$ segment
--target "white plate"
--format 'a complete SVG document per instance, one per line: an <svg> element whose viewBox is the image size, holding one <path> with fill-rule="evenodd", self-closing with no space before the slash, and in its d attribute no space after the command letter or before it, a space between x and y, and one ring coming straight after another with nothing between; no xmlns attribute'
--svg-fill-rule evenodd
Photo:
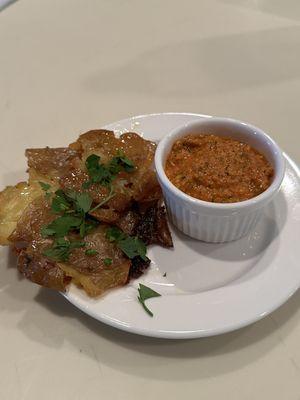
<svg viewBox="0 0 300 400"><path fill-rule="evenodd" d="M299 242L300 232L300 182L299 169L286 155L287 169L282 188L276 199L265 211L264 216L251 234L244 238L234 242L223 244L208 244L191 239L172 228L174 250L168 250L154 245L149 251L149 256L153 261L151 267L147 273L127 286L109 291L106 295L98 299L90 299L80 290L73 286L64 296L74 305L91 316L105 323L117 328L139 334L163 338L194 338L219 334L240 328L262 318L283 304L300 286ZM191 120L208 117L203 115L168 113L141 116L135 117L111 124L105 127L119 132L132 131L141 133L145 138L157 141L172 129ZM154 314L153 319L146 314L137 300L137 287L140 282L159 292L163 296L148 300L147 304ZM166 271L167 277L162 276Z"/></svg>

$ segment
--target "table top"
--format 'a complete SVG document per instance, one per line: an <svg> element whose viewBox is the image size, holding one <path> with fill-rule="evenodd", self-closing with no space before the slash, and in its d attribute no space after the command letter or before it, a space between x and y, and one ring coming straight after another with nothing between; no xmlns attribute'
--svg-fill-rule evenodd
<svg viewBox="0 0 300 400"><path fill-rule="evenodd" d="M12 149L23 166L24 141L29 146L62 145L82 132L133 115L167 111L182 111L232 117L248 121L270 133L280 145L296 162L300 162L300 137L298 130L300 75L300 5L298 0L279 1L267 0L189 0L185 2L172 0L137 1L20 0L0 12L0 129L2 141L0 161ZM144 399L169 399L190 398L213 399L223 397L233 400L256 399L300 400L300 328L299 291L282 307L261 321L241 330L220 336L196 340L172 341L151 339L118 331L93 320L76 309L58 294L19 279L15 269L2 265L0 273L0 347L1 351L0 376L0 399L19 400ZM7 185L15 179L9 172L7 161L1 164Z"/></svg>

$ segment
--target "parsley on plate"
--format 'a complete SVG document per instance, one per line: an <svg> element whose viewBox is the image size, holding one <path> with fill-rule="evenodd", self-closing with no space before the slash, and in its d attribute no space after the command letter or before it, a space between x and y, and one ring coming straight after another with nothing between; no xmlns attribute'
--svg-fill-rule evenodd
<svg viewBox="0 0 300 400"><path fill-rule="evenodd" d="M141 304L146 312L152 317L153 317L153 314L151 310L146 306L145 301L148 299L161 296L161 295L152 289L140 283L139 286L138 290L139 296L138 294L138 299Z"/></svg>

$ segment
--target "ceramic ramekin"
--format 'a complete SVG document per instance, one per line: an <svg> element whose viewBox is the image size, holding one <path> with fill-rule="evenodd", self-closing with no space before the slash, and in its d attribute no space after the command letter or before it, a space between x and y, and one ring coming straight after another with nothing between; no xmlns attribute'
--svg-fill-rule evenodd
<svg viewBox="0 0 300 400"><path fill-rule="evenodd" d="M207 242L224 242L236 240L248 234L254 227L264 208L274 197L279 191L285 172L285 163L282 152L274 140L260 129L249 124L234 119L211 117L186 124L175 129L162 139L158 145L155 156L155 163L157 174L163 193L169 216L176 227L189 236ZM173 185L166 175L164 169L166 159L174 142L187 134L211 134L230 137L249 144L263 154L274 168L274 176L271 184L267 190L255 197L245 201L233 203L212 203L196 199L186 194Z"/></svg>

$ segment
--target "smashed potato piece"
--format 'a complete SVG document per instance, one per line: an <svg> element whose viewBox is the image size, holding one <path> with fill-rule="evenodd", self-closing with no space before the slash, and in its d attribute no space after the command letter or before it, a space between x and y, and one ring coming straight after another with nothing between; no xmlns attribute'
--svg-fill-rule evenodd
<svg viewBox="0 0 300 400"><path fill-rule="evenodd" d="M106 231L108 227L104 225L101 225L95 229L83 239L85 246L83 247L74 249L70 256L69 261L77 271L87 275L100 274L105 270L110 271L114 268L124 263L127 259L121 250L116 247L115 243L110 242L106 237ZM94 250L98 253L91 257L86 255L86 249ZM104 262L107 257L111 260L111 264L107 267Z"/></svg>
<svg viewBox="0 0 300 400"><path fill-rule="evenodd" d="M146 244L158 243L167 247L172 246L172 240L168 228L164 211L160 205L162 193L153 168L154 155L156 147L155 143L144 139L136 133L129 132L118 137L110 130L92 130L81 135L76 142L65 148L26 149L29 176L28 183L22 182L13 187L7 187L0 195L0 245L12 245L18 254L18 269L25 277L33 282L52 289L64 291L71 282L84 289L87 294L93 297L101 295L108 289L126 284L132 278L137 278L146 271L150 264L150 259L146 257ZM92 154L101 157L94 166L86 165L86 159ZM115 230L111 237L107 229Z"/></svg>
<svg viewBox="0 0 300 400"><path fill-rule="evenodd" d="M120 144L118 138L115 136L113 131L102 129L98 129L96 130L91 130L87 132L80 135L76 142L69 145L69 148L77 152L81 155L82 160L86 160L89 155L94 154L100 156L103 162L107 162L115 155L119 148Z"/></svg>
<svg viewBox="0 0 300 400"><path fill-rule="evenodd" d="M107 223L116 223L123 213L131 207L134 201L143 202L158 200L163 196L153 168L153 164L156 144L143 138L137 134L132 132L124 133L118 139L112 131L104 130L93 130L80 135L78 140L70 145L71 149L81 154L83 161L93 153L101 157L101 162L106 163L119 152L124 153L136 168L130 173L122 171L114 181L114 190L116 194L111 200L97 210L92 216ZM88 179L87 171L70 169L60 178L60 185L65 189L81 191L83 182ZM96 203L101 202L108 194L108 189L97 185L92 185L87 191Z"/></svg>
<svg viewBox="0 0 300 400"><path fill-rule="evenodd" d="M28 160L29 174L31 179L32 178L40 177L39 181L40 180L46 179L46 181L56 182L62 174L73 166L79 166L81 163L77 152L69 148L53 148L45 147L47 148L35 149L27 149L25 153ZM31 171L34 174L31 177Z"/></svg>
<svg viewBox="0 0 300 400"><path fill-rule="evenodd" d="M125 285L128 280L128 276L131 263L130 260L126 260L121 264L109 269L103 270L101 274L94 273L90 275L86 275L76 270L72 265L68 264L58 263L59 267L63 270L66 275L72 278L72 282L78 286L83 288L89 296L94 297L98 296L102 294L107 290L114 287L121 286Z"/></svg>
<svg viewBox="0 0 300 400"><path fill-rule="evenodd" d="M8 238L10 242L22 242L29 243L35 241L36 244L41 242L44 243L45 241L41 234L41 229L43 225L47 225L55 219L55 215L50 212L50 206L44 197L41 196L31 202L24 210L17 223L15 229Z"/></svg>
<svg viewBox="0 0 300 400"><path fill-rule="evenodd" d="M20 242L26 244L26 248L21 250L18 260L18 269L25 277L35 283L58 290L64 290L66 286L71 280L77 285L82 286L87 293L91 296L98 296L111 287L123 285L127 283L131 263L117 247L106 238L107 225L101 225L83 239L85 246L81 248L77 248L73 250L67 263L57 263L43 256L43 251L52 244L53 239L49 238L44 238L41 234L41 228L51 222L55 217L44 197L39 197L30 203L26 208L17 222L16 227L8 239L15 243ZM86 249L92 249L96 251L97 255L91 256L86 254ZM108 258L111 260L111 265L106 266L104 260ZM77 236L73 235L72 240L80 240Z"/></svg>
<svg viewBox="0 0 300 400"><path fill-rule="evenodd" d="M18 268L21 273L29 280L44 287L50 288L61 291L64 291L66 287L70 282L71 278L67 276L61 268L54 262L44 257L40 254L36 254L33 247L30 252L29 249L21 250L18 259Z"/></svg>
<svg viewBox="0 0 300 400"><path fill-rule="evenodd" d="M29 185L25 182L21 182L14 186L9 186L4 190L0 194L0 245L7 245L11 243L9 237L16 227L18 221L26 208L33 200L41 195L42 191L39 185Z"/></svg>

